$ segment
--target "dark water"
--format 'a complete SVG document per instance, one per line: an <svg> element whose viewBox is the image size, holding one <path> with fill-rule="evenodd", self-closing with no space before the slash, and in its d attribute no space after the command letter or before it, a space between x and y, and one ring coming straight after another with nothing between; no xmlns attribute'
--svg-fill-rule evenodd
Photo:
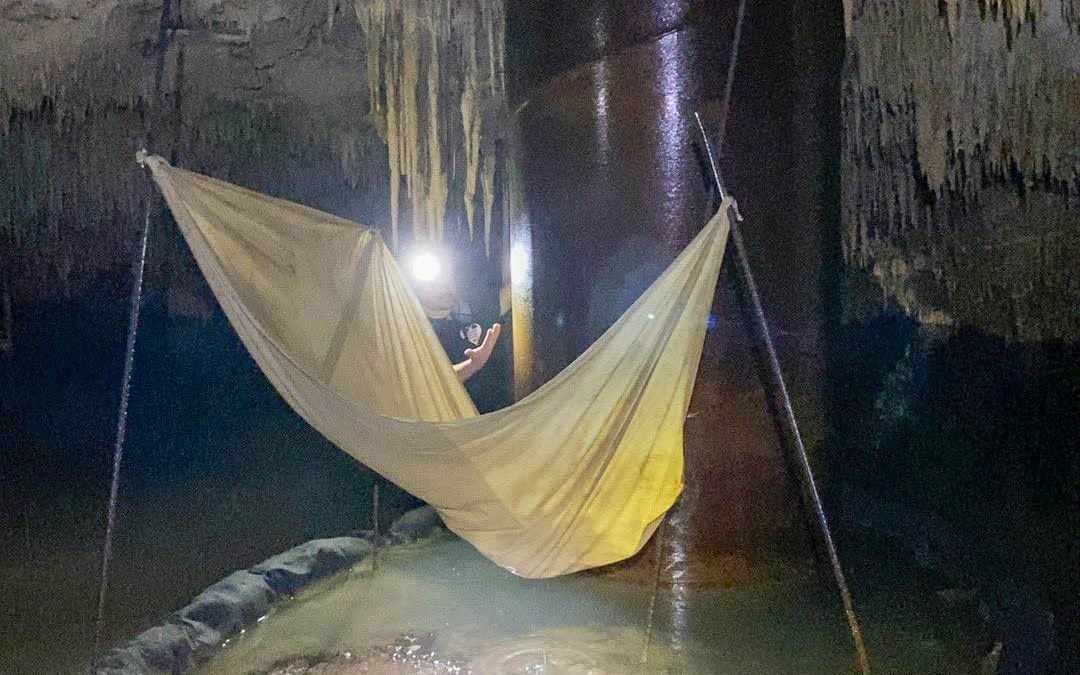
<svg viewBox="0 0 1080 675"><path fill-rule="evenodd" d="M1026 649L1049 652L1016 672L1076 672L1080 665L1080 500L1080 347L1063 341L1034 344L1017 343L966 328L951 330L922 326L898 313L882 312L870 321L848 321L833 346L834 370L828 381L831 422L827 468L835 503L875 504L861 519L880 535L899 545L903 554L955 584L978 592L984 621L1000 634L1011 634Z"/></svg>
<svg viewBox="0 0 1080 675"><path fill-rule="evenodd" d="M940 662L941 654L974 665L1001 629L1035 650L1044 638L1032 617L1046 608L1052 615L1058 673L1076 664L1077 552L1076 353L1065 345L1022 346L963 332L942 337L895 317L848 327L839 359L844 376L830 398L834 406L827 471L842 551L876 651L891 650L897 664ZM153 624L219 578L302 541L370 527L373 475L300 421L269 386L220 314L205 321L170 317L153 293L146 302L139 338L108 609L107 636L119 640ZM126 316L123 284L79 301L16 309L15 355L0 357L0 498L0 674L78 672L89 656ZM838 484L855 484L883 501L906 505L903 517L876 504L855 504L859 522L845 524ZM904 524L929 511L940 517L951 545L941 550L930 548ZM382 524L415 501L381 481ZM1007 615L1017 594L1034 599L1015 616ZM845 650L842 627L833 628L835 642L814 647ZM766 613L756 619L763 627L780 615ZM942 603L941 591L961 599Z"/></svg>
<svg viewBox="0 0 1080 675"><path fill-rule="evenodd" d="M315 433L288 409L259 372L219 313L207 321L168 317L158 297L146 300L138 342L107 614L107 636L117 640L156 622L222 576L306 540L372 527L372 487L377 477ZM16 309L15 355L0 358L2 393L0 488L4 507L0 519L0 674L74 672L89 658L127 312L122 294L105 291L79 302ZM412 498L379 478L383 521L414 503Z"/></svg>

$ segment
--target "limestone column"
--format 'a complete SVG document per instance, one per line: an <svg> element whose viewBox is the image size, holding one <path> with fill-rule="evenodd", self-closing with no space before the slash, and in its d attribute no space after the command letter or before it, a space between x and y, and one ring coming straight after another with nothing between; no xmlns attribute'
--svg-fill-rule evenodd
<svg viewBox="0 0 1080 675"><path fill-rule="evenodd" d="M715 129L738 2L530 0L509 5L508 64L525 206L531 231L534 383L544 382L581 353L654 279L711 214L708 184L692 114L699 109ZM824 221L821 128L828 63L806 65L831 28L795 30L807 18L796 2L750 4L723 160L729 186L748 218L745 231L768 314L809 445L814 448L822 439L820 301ZM661 530L665 577L677 583L745 581L759 560L780 550L808 553L807 529L766 400L766 391L729 265L719 285L714 313L716 326L708 335L686 429L686 493ZM657 566L649 549L620 572L650 578Z"/></svg>

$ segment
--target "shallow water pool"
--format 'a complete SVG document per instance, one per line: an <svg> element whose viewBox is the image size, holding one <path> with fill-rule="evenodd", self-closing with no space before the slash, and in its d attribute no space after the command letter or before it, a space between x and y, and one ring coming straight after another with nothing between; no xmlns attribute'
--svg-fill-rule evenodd
<svg viewBox="0 0 1080 675"><path fill-rule="evenodd" d="M439 673L548 674L651 673L798 674L856 672L853 651L834 593L810 576L791 574L741 587L641 583L616 574L587 573L546 580L521 580L484 559L466 543L443 533L421 542L380 550L374 559L317 584L275 609L253 628L229 642L202 670L203 675L274 673L282 675L326 675L360 673ZM977 651L962 625L952 617L932 588L920 584L869 583L862 600L877 607L863 616L876 673L978 673ZM897 591L906 599L887 597Z"/></svg>

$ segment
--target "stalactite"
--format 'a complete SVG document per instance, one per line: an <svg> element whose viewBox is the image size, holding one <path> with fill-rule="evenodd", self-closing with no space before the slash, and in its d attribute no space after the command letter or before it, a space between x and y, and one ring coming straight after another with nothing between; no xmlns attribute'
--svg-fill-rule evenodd
<svg viewBox="0 0 1080 675"><path fill-rule="evenodd" d="M386 116L384 125L387 130L387 141L389 172L390 211L392 238L393 245L397 247L399 235L400 188L400 177L402 173L401 162L402 153L401 144L400 116L398 112L400 107L398 92L399 88L397 78L392 76L386 79ZM396 51L389 54L387 63L392 73L397 71L399 56Z"/></svg>
<svg viewBox="0 0 1080 675"><path fill-rule="evenodd" d="M106 0L72 3L62 12L45 3L5 3L0 14L0 151L0 259L11 277L14 297L50 297L83 290L101 274L127 270L150 184L133 163L134 152L148 142L148 130L156 130L153 151L168 156L175 148L187 168L243 183L259 190L367 219L382 209L384 182L361 185L384 173L380 142L372 126L365 123L363 60L350 16L340 14L337 0L320 3L286 0L271 4L250 2L206 3L184 0L185 27L176 37L184 52L182 92L178 80L178 46L165 53L160 102L155 96L160 14L141 4ZM150 259L150 282L188 258L183 246L160 236ZM325 71L317 79L309 76L315 63Z"/></svg>
<svg viewBox="0 0 1080 675"><path fill-rule="evenodd" d="M184 0L184 28L176 35L185 52L181 110L177 106L176 49L165 54L161 101L154 96L159 50L159 14L138 3L79 0L60 11L54 3L5 3L0 20L0 206L0 256L11 269L13 294L55 295L91 284L94 275L127 268L148 184L132 163L133 152L146 144L149 130L158 130L153 151L167 155L176 149L185 167L359 218L381 218L388 196L381 177L389 167L390 238L397 242L399 217L411 221L411 236L439 240L445 233L462 234L482 216L486 249L491 252L497 180L507 160L499 154L497 112L505 108L504 46L505 14L501 0L355 0L355 25L338 0L312 3L301 0L214 2ZM151 256L150 278L177 267L188 254L174 241Z"/></svg>
<svg viewBox="0 0 1080 675"><path fill-rule="evenodd" d="M360 32L368 41L365 51L366 57L366 72L369 96L370 115L381 136L386 136L386 110L384 100L385 93L382 88L383 78L382 59L387 7L385 3L367 3L355 2L354 7Z"/></svg>
<svg viewBox="0 0 1080 675"><path fill-rule="evenodd" d="M494 196L495 144L482 143L487 132L483 127L484 110L505 108L505 79L503 74L505 15L502 0L354 0L354 4L367 55L370 112L378 129L385 129L390 185L390 218L396 246L400 210L397 185L403 180L411 202L412 237L442 240L451 196L460 198L470 237L475 234L477 192L484 212L485 244L490 251L491 223ZM457 119L448 112L456 107Z"/></svg>
<svg viewBox="0 0 1080 675"><path fill-rule="evenodd" d="M463 132L463 151L465 162L465 180L463 188L464 205L469 229L470 237L474 236L475 213L475 195L479 170L480 140L480 120L477 110L475 80L471 71L467 70L464 90L461 97L460 109ZM467 43L466 48L473 47Z"/></svg>
<svg viewBox="0 0 1080 675"><path fill-rule="evenodd" d="M420 84L420 0L404 0L401 13L402 32L400 57L402 66L399 87L401 101L400 114L401 125L400 132L403 153L402 160L403 174L406 180L406 188L412 203L412 223L414 235L421 236L424 197L427 181L423 179L423 168L420 157L422 145L418 88Z"/></svg>
<svg viewBox="0 0 1080 675"><path fill-rule="evenodd" d="M435 224L443 222L446 202L446 178L442 170L441 152L435 152L430 149L439 147L439 60L438 39L431 39L428 45L427 82L427 137L428 177L427 196L424 213L427 227L426 237L436 241L441 239L442 230L435 228ZM443 22L439 13L441 6L437 3L429 3L424 18L428 34L436 35Z"/></svg>
<svg viewBox="0 0 1080 675"><path fill-rule="evenodd" d="M1059 313L1049 302L1076 302L1077 290L1063 276L1080 261L1076 232L1080 221L1080 118L1076 113L1080 80L1074 64L1080 61L1076 0L852 0L847 3L848 62L842 94L844 255L850 265L872 270L891 297L914 314L949 322L957 316L1019 339L1037 339L1080 333L1076 317L1056 323L1025 318ZM1009 307L1010 322L990 317L1002 307ZM1058 295L1032 290L1060 282Z"/></svg>
<svg viewBox="0 0 1080 675"><path fill-rule="evenodd" d="M494 202L495 196L495 186L496 158L491 154L484 155L481 182L483 196L484 218L484 233L485 251L487 255L491 256L491 246Z"/></svg>

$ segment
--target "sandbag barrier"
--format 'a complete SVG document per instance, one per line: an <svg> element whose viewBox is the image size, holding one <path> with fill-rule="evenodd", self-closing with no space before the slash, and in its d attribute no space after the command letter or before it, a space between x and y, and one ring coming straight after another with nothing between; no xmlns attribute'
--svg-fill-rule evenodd
<svg viewBox="0 0 1080 675"><path fill-rule="evenodd" d="M170 616L163 624L150 628L103 655L96 665L97 675L157 675L182 673L203 662L228 639L253 625L277 603L294 595L305 586L351 567L367 558L380 546L406 543L428 536L443 525L433 507L425 506L408 512L394 521L385 537L369 531L347 536L309 541L270 558L248 569L235 572L204 590L187 605Z"/></svg>

